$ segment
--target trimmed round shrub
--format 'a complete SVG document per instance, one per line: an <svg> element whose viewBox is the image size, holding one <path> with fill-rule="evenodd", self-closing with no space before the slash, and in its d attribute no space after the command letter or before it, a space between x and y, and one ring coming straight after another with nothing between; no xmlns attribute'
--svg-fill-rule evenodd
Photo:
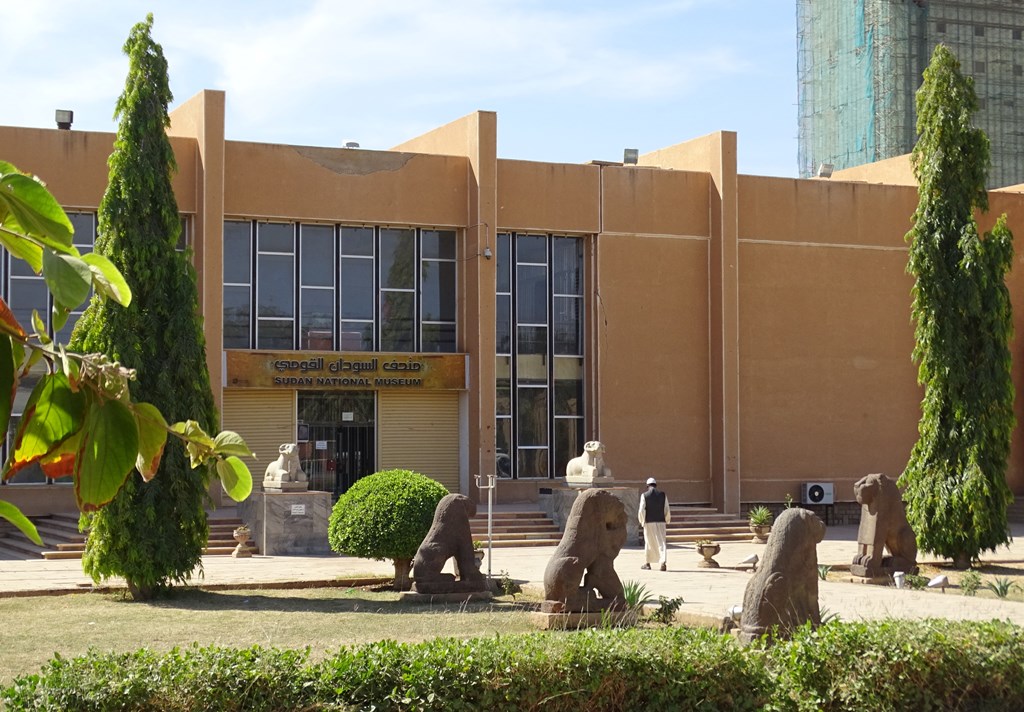
<svg viewBox="0 0 1024 712"><path fill-rule="evenodd" d="M336 503L330 516L328 536L330 545L334 551L344 554L378 560L391 559L397 562L412 559L429 530L437 504L449 492L443 485L421 474L406 470L397 469L378 472L358 480Z"/></svg>

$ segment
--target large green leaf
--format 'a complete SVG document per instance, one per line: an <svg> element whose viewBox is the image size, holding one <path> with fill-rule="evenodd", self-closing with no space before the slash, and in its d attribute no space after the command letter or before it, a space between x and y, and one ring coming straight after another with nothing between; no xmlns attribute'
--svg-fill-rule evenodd
<svg viewBox="0 0 1024 712"><path fill-rule="evenodd" d="M123 306L128 306L132 298L131 289L121 274L109 259L97 253L93 252L82 255L81 259L89 266L93 276L93 281L97 291Z"/></svg>
<svg viewBox="0 0 1024 712"><path fill-rule="evenodd" d="M238 457L230 456L217 462L217 473L224 489L231 498L236 501L242 501L250 495L252 490L252 478L249 469Z"/></svg>
<svg viewBox="0 0 1024 712"><path fill-rule="evenodd" d="M43 251L43 261L42 270L44 279L56 302L70 308L77 307L85 301L92 285L92 273L89 265L80 258L74 255L62 255L48 249Z"/></svg>
<svg viewBox="0 0 1024 712"><path fill-rule="evenodd" d="M226 430L217 434L214 441L215 445L214 450L217 454L225 456L232 455L243 457L252 457L253 455L244 440L235 432Z"/></svg>
<svg viewBox="0 0 1024 712"><path fill-rule="evenodd" d="M26 466L40 459L58 447L66 439L82 428L85 409L85 394L72 390L65 373L43 375L32 392L26 405L15 438L14 450L3 477L8 478Z"/></svg>
<svg viewBox="0 0 1024 712"><path fill-rule="evenodd" d="M39 273L42 267L42 248L38 245L26 239L11 235L5 232L0 231L0 242L13 256L26 262L34 272Z"/></svg>
<svg viewBox="0 0 1024 712"><path fill-rule="evenodd" d="M18 508L6 501L0 500L0 516L6 519L13 524L32 541L39 546L43 545L42 540L35 526Z"/></svg>
<svg viewBox="0 0 1024 712"><path fill-rule="evenodd" d="M44 244L62 252L68 252L72 244L73 227L60 205L43 184L29 176L19 173L11 173L0 176L0 201L9 213L9 217L5 222L14 229L18 228Z"/></svg>
<svg viewBox="0 0 1024 712"><path fill-rule="evenodd" d="M135 416L127 406L116 400L109 400L100 404L91 403L86 417L78 453L76 457L75 487L79 508L83 511L94 511L106 504L113 498L134 466L139 452L139 435Z"/></svg>
<svg viewBox="0 0 1024 712"><path fill-rule="evenodd" d="M17 381L12 338L6 335L0 335L0 433L6 433L13 404L14 393Z"/></svg>
<svg viewBox="0 0 1024 712"><path fill-rule="evenodd" d="M65 440L56 448L38 460L38 464L47 477L52 478L70 477L75 474L77 454L83 430L79 430Z"/></svg>
<svg viewBox="0 0 1024 712"><path fill-rule="evenodd" d="M160 411L150 403L136 403L134 407L139 436L139 448L136 460L136 467L146 482L156 475L167 439L167 425Z"/></svg>

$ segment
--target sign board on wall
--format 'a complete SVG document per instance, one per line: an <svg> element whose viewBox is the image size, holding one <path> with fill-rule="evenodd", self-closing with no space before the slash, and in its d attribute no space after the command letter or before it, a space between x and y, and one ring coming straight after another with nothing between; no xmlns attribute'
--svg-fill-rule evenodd
<svg viewBox="0 0 1024 712"><path fill-rule="evenodd" d="M334 390L466 390L466 354L460 354L308 352L229 351L225 352L226 371L225 388L236 388Z"/></svg>

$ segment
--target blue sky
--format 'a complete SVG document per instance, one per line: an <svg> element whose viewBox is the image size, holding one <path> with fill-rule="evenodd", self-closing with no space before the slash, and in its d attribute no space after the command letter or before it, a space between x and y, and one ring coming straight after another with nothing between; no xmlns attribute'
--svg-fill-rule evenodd
<svg viewBox="0 0 1024 712"><path fill-rule="evenodd" d="M7 0L0 2L1 124L52 128L55 108L74 109L76 130L113 130L112 112L128 67L121 48L132 25L154 12L154 37L167 56L175 105L205 88L227 91L227 139L329 146L355 139L365 148L385 149L478 109L497 111L499 157L579 163L591 160L621 160L623 147L654 150L718 130L738 131L740 173L794 177L797 172L795 0L436 0L288 1L154 0L147 4L129 1Z"/></svg>

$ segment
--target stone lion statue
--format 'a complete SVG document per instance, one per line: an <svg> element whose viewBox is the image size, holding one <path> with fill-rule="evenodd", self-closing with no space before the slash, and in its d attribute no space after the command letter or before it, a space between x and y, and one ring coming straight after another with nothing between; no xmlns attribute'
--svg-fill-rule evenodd
<svg viewBox="0 0 1024 712"><path fill-rule="evenodd" d="M307 483L307 477L300 465L297 445L293 443L279 445L279 457L273 462L269 464L265 472L264 487L279 488L285 483Z"/></svg>
<svg viewBox="0 0 1024 712"><path fill-rule="evenodd" d="M626 540L627 532L627 516L622 503L609 492L598 489L589 489L582 492L573 503L561 541L547 564L544 577L545 599L542 610L546 612L581 612L623 608L625 603L622 583L614 568L614 562ZM600 596L592 595L595 589Z"/></svg>
<svg viewBox="0 0 1024 712"><path fill-rule="evenodd" d="M818 578L816 546L824 537L826 526L813 512L800 508L788 508L776 519L761 562L745 589L742 608L740 640L747 643L766 634L775 637L788 637L794 629L810 620L813 625L821 625L818 598Z"/></svg>
<svg viewBox="0 0 1024 712"><path fill-rule="evenodd" d="M590 482L596 479L610 479L612 475L611 471L604 463L603 456L605 448L599 441L589 441L584 444L584 452L579 456L569 460L566 466L566 474L567 482L577 481Z"/></svg>
<svg viewBox="0 0 1024 712"><path fill-rule="evenodd" d="M917 544L915 535L908 522L900 492L895 482L883 474L868 474L854 485L854 491L857 502L862 505L858 537L858 550L851 566L852 575L872 578L889 575L896 571L911 573L916 571ZM888 549L890 556L884 556L884 549Z"/></svg>
<svg viewBox="0 0 1024 712"><path fill-rule="evenodd" d="M476 504L464 494L449 494L442 498L436 507L431 527L416 553L412 563L413 591L419 593L455 593L467 591L483 591L486 587L486 579L476 566L470 524L470 519L476 515ZM448 559L454 557L459 580L450 574L443 574L442 570Z"/></svg>

